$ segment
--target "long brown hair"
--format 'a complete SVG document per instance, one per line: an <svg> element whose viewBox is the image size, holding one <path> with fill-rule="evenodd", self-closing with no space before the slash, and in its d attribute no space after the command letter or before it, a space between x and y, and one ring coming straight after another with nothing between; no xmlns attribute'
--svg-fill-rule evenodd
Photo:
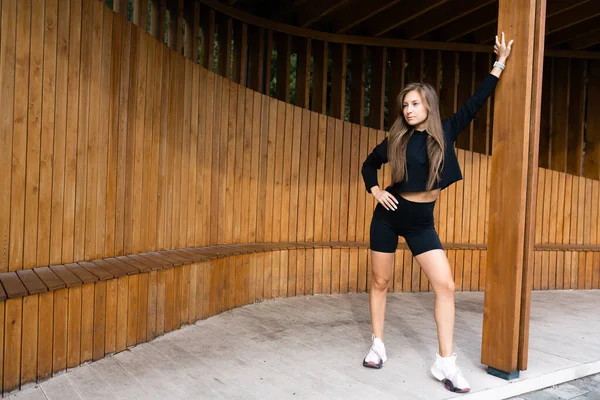
<svg viewBox="0 0 600 400"><path fill-rule="evenodd" d="M429 175L425 190L431 190L440 178L440 168L443 163L445 145L439 109L439 101L436 92L431 85L424 83L410 83L399 94L397 98L398 116L390 130L388 141L388 159L391 166L392 176L393 182L401 182L405 177L408 181L406 162L406 154L408 141L414 132L414 128L407 123L402 112L404 99L407 93L416 90L420 95L424 105L428 111L428 118L426 119L427 143L427 152L429 160Z"/></svg>

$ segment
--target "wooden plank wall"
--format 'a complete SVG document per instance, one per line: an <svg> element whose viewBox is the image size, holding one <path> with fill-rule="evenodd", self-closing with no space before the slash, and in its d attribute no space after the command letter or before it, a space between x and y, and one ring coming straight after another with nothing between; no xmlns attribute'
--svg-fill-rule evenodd
<svg viewBox="0 0 600 400"><path fill-rule="evenodd" d="M2 178L0 192L11 206L2 215L1 271L8 271L171 248L237 243L306 241L367 242L373 199L365 192L359 169L368 152L385 136L385 131L352 124L260 94L216 73L206 70L94 0L72 0L63 4L47 0L3 1L2 6L2 87L6 89L2 101L2 151L10 176ZM478 290L483 288L488 197L491 109L489 101L470 128L463 132L458 145L479 151L457 150L465 179L443 192L435 208L436 226L448 252L459 290ZM273 296L313 291L326 293L367 290L368 252L348 249L285 251L273 254L267 271ZM539 244L598 245L598 181L566 174L540 169ZM463 103L490 67L491 56L439 51L389 51L401 79L391 79L395 87L400 87L405 78L429 82L440 92L442 116L449 116ZM405 249L398 252L393 290L429 290L429 284ZM555 253L539 250L540 268L554 269ZM573 252L590 257L589 268L597 268L597 247L594 252ZM309 52L329 47L302 40ZM245 40L247 29L235 24L235 36ZM573 59L565 68L576 71L580 62ZM337 58L358 52L334 51ZM208 19L207 30L215 30L214 18ZM595 286L593 272L585 286ZM285 40L284 53L289 55L290 43ZM364 91L353 89L347 92L364 96ZM474 73L460 77L460 70ZM382 180L389 181L385 167ZM382 81L390 74L377 74ZM573 92L574 78L567 91Z"/></svg>

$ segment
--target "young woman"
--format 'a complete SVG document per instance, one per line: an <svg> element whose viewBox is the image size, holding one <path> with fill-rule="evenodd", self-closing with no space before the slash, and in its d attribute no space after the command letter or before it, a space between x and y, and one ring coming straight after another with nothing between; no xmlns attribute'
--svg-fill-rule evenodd
<svg viewBox="0 0 600 400"><path fill-rule="evenodd" d="M387 359L383 339L384 319L388 284L391 277L398 236L402 235L415 258L427 276L435 292L434 315L437 326L439 351L430 370L434 377L442 382L449 391L464 393L471 389L455 362L457 356L453 352L453 336L455 312L453 276L442 245L434 227L434 206L441 190L462 179L461 173L454 148L454 144L460 132L468 126L495 88L511 51L512 40L506 45L503 32L500 42L497 36L494 48L497 58L492 70L468 101L451 117L441 122L438 98L434 89L429 84L413 83L408 85L398 94L399 116L391 128L388 137L375 148L363 164L362 173L367 189L379 203L374 211L370 229L370 247L373 266L369 300L373 334L371 347L363 363L364 367L381 368ZM383 164L390 162L393 184L383 190L378 186L377 171Z"/></svg>

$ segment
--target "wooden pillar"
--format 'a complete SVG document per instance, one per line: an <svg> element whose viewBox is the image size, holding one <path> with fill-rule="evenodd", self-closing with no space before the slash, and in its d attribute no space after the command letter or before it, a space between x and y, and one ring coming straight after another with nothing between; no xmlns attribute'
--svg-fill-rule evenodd
<svg viewBox="0 0 600 400"><path fill-rule="evenodd" d="M201 13L202 44L200 58L200 64L211 71L213 71L214 57L214 46L215 24L215 13L213 9L209 9L208 11Z"/></svg>
<svg viewBox="0 0 600 400"><path fill-rule="evenodd" d="M275 94L276 94L276 98L285 102L289 102L290 98L290 91L291 51L291 36L284 34L277 34L275 38L275 43L277 54L277 74Z"/></svg>
<svg viewBox="0 0 600 400"><path fill-rule="evenodd" d="M304 108L309 108L310 90L310 69L311 47L311 39L301 38L296 38L297 56L297 67L295 101L295 105Z"/></svg>
<svg viewBox="0 0 600 400"><path fill-rule="evenodd" d="M264 55L265 49L265 34L263 28L261 28L250 26L248 29L248 87L253 90L263 93L264 69L265 59Z"/></svg>
<svg viewBox="0 0 600 400"><path fill-rule="evenodd" d="M313 52L313 86L311 110L318 113L326 113L327 85L327 74L328 52L328 43L326 42L315 41L312 48Z"/></svg>
<svg viewBox="0 0 600 400"><path fill-rule="evenodd" d="M127 19L128 9L128 1L126 0L114 0L113 3L113 11L117 12L119 14L125 19Z"/></svg>
<svg viewBox="0 0 600 400"><path fill-rule="evenodd" d="M336 44L331 44L332 62L332 71L333 69L332 77L331 106L330 115L335 118L344 119L346 98L346 76L347 48L346 44Z"/></svg>
<svg viewBox="0 0 600 400"><path fill-rule="evenodd" d="M519 369L527 368L527 359L529 324L529 304L532 278L533 240L532 230L535 214L535 204L539 126L541 105L541 94L546 0L499 0L498 30L505 32L507 37L515 40L510 60L496 91L494 117L493 151L491 162L491 180L489 214L487 270L485 290L483 331L482 338L482 363L488 366L488 373L507 379L517 378Z"/></svg>
<svg viewBox="0 0 600 400"><path fill-rule="evenodd" d="M364 66L366 57L366 46L353 46L351 51L352 63L351 80L352 78L351 97L350 122L361 125L364 125L365 104L365 92L366 70Z"/></svg>
<svg viewBox="0 0 600 400"><path fill-rule="evenodd" d="M390 75L388 109L388 128L392 126L399 114L399 105L397 102L397 98L399 94L404 86L404 79L406 59L405 50L403 49L396 48L390 49L389 56ZM362 84L364 85L364 80Z"/></svg>
<svg viewBox="0 0 600 400"><path fill-rule="evenodd" d="M248 44L248 29L246 23L238 22L234 23L233 58L233 81L246 86L246 80L248 56L247 46Z"/></svg>
<svg viewBox="0 0 600 400"><path fill-rule="evenodd" d="M195 17L194 12L194 5L191 3L183 3L183 10L180 10L183 20L185 24L184 33L183 46L184 44L184 56L188 58L193 59L193 50L195 41L194 40L196 33L195 31L196 27L194 24ZM198 62L195 59L194 62Z"/></svg>
<svg viewBox="0 0 600 400"><path fill-rule="evenodd" d="M385 48L379 47L373 47L370 54L371 60L371 82L370 103L369 126L375 129L384 129L384 102L385 90L386 68L386 58L387 52Z"/></svg>

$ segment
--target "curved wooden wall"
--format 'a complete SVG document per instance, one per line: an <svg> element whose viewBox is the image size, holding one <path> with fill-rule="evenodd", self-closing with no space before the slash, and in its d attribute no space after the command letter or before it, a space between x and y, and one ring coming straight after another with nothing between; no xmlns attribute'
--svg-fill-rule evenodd
<svg viewBox="0 0 600 400"><path fill-rule="evenodd" d="M0 127L0 164L0 195L0 281L7 298L0 307L3 387L5 391L150 339L163 332L234 307L264 299L307 294L367 291L369 281L368 232L373 200L364 189L359 167L368 153L385 135L385 131L344 121L254 91L225 76L209 71L93 0L50 1L4 0L1 4ZM535 288L598 288L600 275L599 181L540 168L536 232ZM446 247L458 290L480 290L485 283L489 157L482 152L457 150L466 179L443 192L435 209L436 227ZM78 278L50 288L39 270L45 266L79 268L87 261L147 252L213 246L215 260L188 263L187 267L171 263L153 271L141 268L131 275ZM448 115L472 90L473 76L461 87L458 70L447 67L461 61L454 52L431 52L435 72L426 72L427 63L405 73L435 77ZM391 291L430 291L426 278L402 242L397 253ZM462 139L472 144L477 131L490 143L491 108L489 104ZM467 53L468 65L489 67L490 57ZM217 250L237 248L237 244L257 244L249 253L233 255ZM43 292L35 292L27 270L41 279ZM384 166L380 177L384 184L390 181ZM428 53L415 50L419 60Z"/></svg>

